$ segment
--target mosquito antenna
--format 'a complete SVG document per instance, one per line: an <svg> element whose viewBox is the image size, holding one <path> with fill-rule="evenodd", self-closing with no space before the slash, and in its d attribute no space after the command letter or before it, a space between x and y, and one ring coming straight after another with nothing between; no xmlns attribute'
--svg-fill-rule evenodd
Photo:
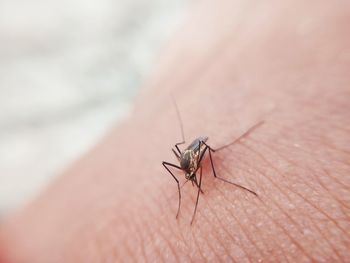
<svg viewBox="0 0 350 263"><path fill-rule="evenodd" d="M226 145L220 147L216 149L214 149L214 151L218 151L228 147L236 143L242 139L247 136L254 130L260 126L266 121L262 120L251 127L245 132L240 136L234 140L234 141Z"/></svg>
<svg viewBox="0 0 350 263"><path fill-rule="evenodd" d="M185 138L184 134L183 125L179 109L178 108L175 98L171 95L172 100L175 107L178 119L180 125L182 140L182 142L185 142Z"/></svg>

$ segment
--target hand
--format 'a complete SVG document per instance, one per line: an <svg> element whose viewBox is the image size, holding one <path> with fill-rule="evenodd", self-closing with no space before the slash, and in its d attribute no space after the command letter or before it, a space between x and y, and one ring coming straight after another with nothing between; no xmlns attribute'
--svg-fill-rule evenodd
<svg viewBox="0 0 350 263"><path fill-rule="evenodd" d="M36 200L3 223L0 233L0 254L10 262L144 262L178 261L297 262L340 262L350 259L350 179L350 139L349 14L349 5L344 2L323 2L283 1L277 2L222 1L203 3L195 18L189 21L165 54L158 72L138 100L133 115L114 130L91 152L74 165ZM196 219L191 227L190 223L197 189L188 184L182 188L182 205L179 218L175 219L177 204L177 188L174 181L161 164L162 160L176 162L170 148L181 139L179 124L169 94L174 94L181 112L187 144L197 136L209 136L208 144L216 148L233 140L258 121L264 119L265 123L242 141L213 154L216 171L222 177L257 191L258 197L213 178L208 158L204 161L202 186L205 194L200 196ZM183 174L176 172L177 177L184 179Z"/></svg>

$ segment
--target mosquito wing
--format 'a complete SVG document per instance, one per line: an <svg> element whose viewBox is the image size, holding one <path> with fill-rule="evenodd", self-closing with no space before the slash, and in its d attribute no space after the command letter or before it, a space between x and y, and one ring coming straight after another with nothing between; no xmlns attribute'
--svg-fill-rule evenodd
<svg viewBox="0 0 350 263"><path fill-rule="evenodd" d="M208 137L201 137L197 138L185 149L188 150L195 152L198 152L199 151L199 147L201 144L201 152L205 146L205 144L201 143L200 145L200 142L206 142L208 139Z"/></svg>

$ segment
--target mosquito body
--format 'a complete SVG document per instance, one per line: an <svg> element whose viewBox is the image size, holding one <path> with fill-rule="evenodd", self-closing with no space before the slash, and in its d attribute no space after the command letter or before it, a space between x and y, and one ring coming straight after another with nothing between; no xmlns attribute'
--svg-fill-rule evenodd
<svg viewBox="0 0 350 263"><path fill-rule="evenodd" d="M206 147L207 147L205 143L208 139L208 137L200 137L196 139L182 152L176 147L177 151L173 149L172 149L180 164L180 166L185 173L185 177L187 180L191 180L195 179L195 174L197 170L199 165L198 161L201 153L204 153Z"/></svg>
<svg viewBox="0 0 350 263"><path fill-rule="evenodd" d="M179 197L177 214L176 215L177 219L179 214L181 203L181 193L179 180L177 178L170 169L169 167L175 168L182 171L185 175L186 180L192 182L192 184L198 188L196 202L194 212L192 217L191 224L193 223L195 216L197 208L199 197L200 192L203 193L201 188L202 176L202 161L206 153L209 152L209 156L212 169L214 177L224 182L235 186L247 191L256 196L258 195L255 192L247 188L235 183L229 181L223 178L217 176L214 166L212 155L212 153L220 150L232 145L248 135L252 131L263 123L263 121L259 122L249 129L242 135L232 142L215 150L207 144L208 137L199 137L194 140L189 146L182 151L180 150L179 145L185 144L183 129L181 119L176 103L174 102L181 126L182 138L182 142L176 144L172 150L176 157L180 165L178 165L163 161L162 163L165 168L172 176L176 182L178 187L178 193ZM199 169L199 181L197 178L197 173Z"/></svg>

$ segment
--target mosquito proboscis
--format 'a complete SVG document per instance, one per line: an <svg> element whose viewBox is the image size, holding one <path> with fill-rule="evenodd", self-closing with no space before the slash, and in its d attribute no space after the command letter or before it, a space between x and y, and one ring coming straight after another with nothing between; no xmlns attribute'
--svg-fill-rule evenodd
<svg viewBox="0 0 350 263"><path fill-rule="evenodd" d="M193 222L196 214L200 193L203 192L201 188L202 178L202 161L207 151L209 154L210 162L214 177L226 183L228 183L244 190L256 196L258 196L256 192L245 187L218 176L217 176L212 157L212 153L219 151L232 145L238 142L245 137L246 137L254 130L264 123L264 121L258 122L237 138L232 142L216 149L214 149L207 144L208 137L199 137L192 141L193 142L182 151L180 150L179 145L185 144L185 137L180 113L174 98L173 100L181 130L182 141L176 144L172 150L176 157L179 163L178 165L163 161L162 163L166 170L169 172L176 182L178 187L178 207L176 215L178 219L181 203L181 193L179 180L169 168L172 167L184 172L186 181L191 181L193 185L198 188L195 206L191 221L191 226ZM197 173L199 169L199 181L197 178Z"/></svg>

